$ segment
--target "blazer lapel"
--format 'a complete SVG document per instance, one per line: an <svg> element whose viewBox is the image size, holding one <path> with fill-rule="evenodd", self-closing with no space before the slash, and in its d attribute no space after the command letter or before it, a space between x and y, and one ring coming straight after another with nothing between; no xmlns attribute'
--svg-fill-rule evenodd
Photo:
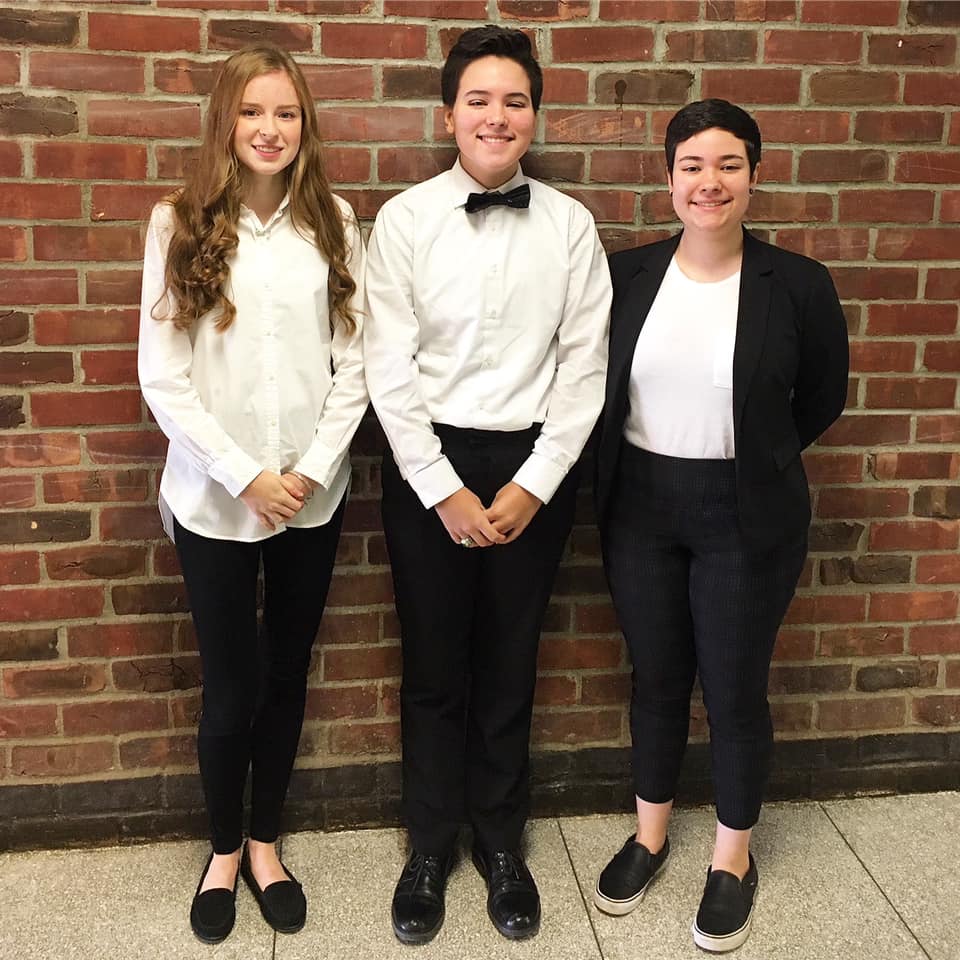
<svg viewBox="0 0 960 960"><path fill-rule="evenodd" d="M770 303L772 267L765 245L753 237L745 230L735 345L733 363L733 399L735 435L739 437L745 402L750 383L758 365L766 333Z"/></svg>

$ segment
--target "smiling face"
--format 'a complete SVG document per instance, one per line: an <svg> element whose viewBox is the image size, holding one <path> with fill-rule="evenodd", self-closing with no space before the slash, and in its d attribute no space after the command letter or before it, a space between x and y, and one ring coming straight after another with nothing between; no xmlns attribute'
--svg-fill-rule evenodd
<svg viewBox="0 0 960 960"><path fill-rule="evenodd" d="M530 82L525 70L515 61L506 57L489 56L479 58L468 65L462 73L455 103L443 111L447 132L454 134L460 153L461 164L467 173L488 189L496 189L516 174L519 162L530 146L535 126L535 112L532 104Z"/></svg>
<svg viewBox="0 0 960 960"><path fill-rule="evenodd" d="M248 82L243 93L233 137L233 147L238 160L249 173L257 177L272 177L282 172L296 158L300 145L303 121L302 110L294 85L285 71L278 71L257 76Z"/></svg>
<svg viewBox="0 0 960 960"><path fill-rule="evenodd" d="M672 171L668 175L674 209L687 230L712 232L739 231L749 203L751 190L757 183L757 168L751 175L745 143L728 131L718 128L710 128L695 135L677 145Z"/></svg>

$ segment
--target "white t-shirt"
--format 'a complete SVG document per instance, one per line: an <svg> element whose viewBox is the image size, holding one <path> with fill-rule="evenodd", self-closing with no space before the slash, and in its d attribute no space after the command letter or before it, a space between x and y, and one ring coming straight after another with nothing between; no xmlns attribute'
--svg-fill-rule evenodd
<svg viewBox="0 0 960 960"><path fill-rule="evenodd" d="M622 435L632 445L661 455L695 459L732 459L735 455L732 391L733 360L739 299L740 271L718 282L700 282L689 279L673 258L640 332L633 357L628 393L629 408Z"/></svg>

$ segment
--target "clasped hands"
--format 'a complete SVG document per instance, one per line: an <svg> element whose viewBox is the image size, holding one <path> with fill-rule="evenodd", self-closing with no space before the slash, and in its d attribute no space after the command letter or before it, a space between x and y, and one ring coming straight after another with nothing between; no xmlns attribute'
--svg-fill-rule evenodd
<svg viewBox="0 0 960 960"><path fill-rule="evenodd" d="M435 508L448 533L453 541L459 544L466 538L470 538L476 546L483 547L510 543L517 539L527 527L542 504L541 500L511 480L498 491L491 505L486 508L474 492L464 486L437 504Z"/></svg>
<svg viewBox="0 0 960 960"><path fill-rule="evenodd" d="M300 473L288 472L279 474L263 469L239 495L239 497L262 525L272 531L280 524L296 515L302 509L317 485Z"/></svg>

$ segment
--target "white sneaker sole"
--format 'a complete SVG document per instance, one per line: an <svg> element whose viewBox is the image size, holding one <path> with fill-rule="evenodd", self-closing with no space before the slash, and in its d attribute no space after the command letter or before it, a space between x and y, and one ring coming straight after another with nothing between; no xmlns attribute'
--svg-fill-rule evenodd
<svg viewBox="0 0 960 960"><path fill-rule="evenodd" d="M663 866L657 869L641 890L631 898L620 900L609 898L601 892L598 880L593 897L594 904L600 911L613 916L623 916L629 914L642 900L647 890L659 873Z"/></svg>
<svg viewBox="0 0 960 960"><path fill-rule="evenodd" d="M716 953L724 953L732 951L738 948L748 939L752 922L753 906L744 924L737 930L722 936L716 936L705 933L699 929L695 921L691 927L694 941L697 946L706 951Z"/></svg>

